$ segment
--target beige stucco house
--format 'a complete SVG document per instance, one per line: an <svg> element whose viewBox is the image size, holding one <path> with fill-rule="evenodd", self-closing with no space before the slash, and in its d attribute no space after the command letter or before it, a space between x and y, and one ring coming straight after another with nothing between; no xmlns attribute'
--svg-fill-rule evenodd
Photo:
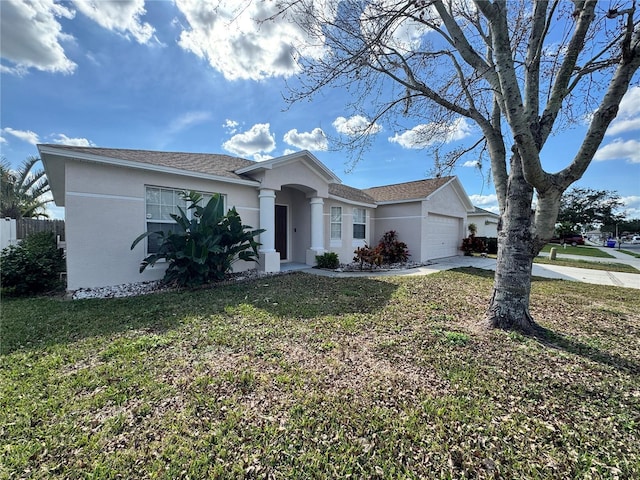
<svg viewBox="0 0 640 480"><path fill-rule="evenodd" d="M235 206L244 223L266 231L260 235L260 269L277 273L284 261L315 265L315 256L330 251L338 254L341 262L349 263L357 246L375 245L387 230L397 230L400 240L407 243L414 262L461 254L459 247L466 231L467 215L475 210L457 177L445 177L360 190L342 184L340 179L307 150L261 162L257 162L225 155L116 149L39 144L38 149L48 177L56 205L65 207L67 250L67 286L68 290L161 279L165 269L159 265L139 273L139 263L154 246L153 241L141 242L134 250L130 250L131 242L143 231L169 228L173 221L169 215L177 212L181 191L188 190L223 194L226 209ZM234 269L254 268L254 264L237 263Z"/></svg>

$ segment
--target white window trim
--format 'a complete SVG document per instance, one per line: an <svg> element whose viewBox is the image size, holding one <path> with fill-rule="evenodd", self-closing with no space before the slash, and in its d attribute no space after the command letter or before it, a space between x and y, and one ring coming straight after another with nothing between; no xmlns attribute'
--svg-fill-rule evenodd
<svg viewBox="0 0 640 480"><path fill-rule="evenodd" d="M352 211L352 237L354 241L360 241L366 244L367 232L367 210L364 208L354 207ZM364 225L364 238L357 238L353 235L355 234L353 227L353 226L357 225ZM356 211L360 210L364 213L364 222L356 222Z"/></svg>
<svg viewBox="0 0 640 480"><path fill-rule="evenodd" d="M170 190L174 192L189 192L190 189L151 185L145 185L144 195L145 211L145 231L149 231L149 223L162 224L174 224L175 220L171 218L169 219L164 219L160 218L156 219L150 218L148 211L147 193L148 189ZM217 193L222 197L223 203L223 212L226 212L226 206L227 202L226 195L218 192L212 192L196 191L205 197L205 196L209 196L211 197ZM185 208L184 210L188 219L191 219L193 210ZM145 255L149 255L148 246L148 237L146 242L144 242ZM161 202L159 206L163 206ZM177 208L175 213L178 213Z"/></svg>
<svg viewBox="0 0 640 480"><path fill-rule="evenodd" d="M330 206L330 246L339 246L342 244L343 230L343 210L342 206ZM340 225L340 233L339 237L333 237L333 225ZM334 217L333 213L333 209L339 209L339 222L333 222Z"/></svg>

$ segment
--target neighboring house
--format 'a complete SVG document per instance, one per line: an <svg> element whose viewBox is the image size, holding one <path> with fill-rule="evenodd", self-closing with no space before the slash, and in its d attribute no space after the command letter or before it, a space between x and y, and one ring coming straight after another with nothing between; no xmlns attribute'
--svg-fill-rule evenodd
<svg viewBox="0 0 640 480"><path fill-rule="evenodd" d="M467 215L468 222L469 224L473 223L477 226L476 236L480 237L497 238L497 230L500 217L496 214L478 207L475 207L475 211Z"/></svg>
<svg viewBox="0 0 640 480"><path fill-rule="evenodd" d="M304 151L260 162L223 155L98 148L39 144L38 149L48 177L55 203L65 207L68 290L161 279L165 266L158 264L139 273L141 259L158 247L152 238L130 251L131 243L141 232L172 228L171 213L177 213L181 190L195 190L205 194L220 193L224 196L225 210L235 206L245 224L266 230L260 237L260 269L270 272L279 272L281 261L315 265L315 256L327 251L336 252L343 263L351 262L354 250L359 246L376 244L387 230L396 230L401 241L407 243L413 260L422 261L460 254L459 245L466 232L467 214L474 211L470 201L457 177L445 177L361 190L347 186L311 153ZM254 266L239 261L234 267L237 272Z"/></svg>

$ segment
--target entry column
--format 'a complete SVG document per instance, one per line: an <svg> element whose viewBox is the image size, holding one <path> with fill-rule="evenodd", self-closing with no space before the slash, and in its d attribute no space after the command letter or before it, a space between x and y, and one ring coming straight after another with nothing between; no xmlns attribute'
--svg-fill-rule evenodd
<svg viewBox="0 0 640 480"><path fill-rule="evenodd" d="M310 200L310 207L311 213L310 217L311 231L311 245L306 254L306 263L309 265L314 265L317 263L315 258L317 255L321 255L325 252L324 245L324 228L323 199L319 197L312 197Z"/></svg>
<svg viewBox="0 0 640 480"><path fill-rule="evenodd" d="M260 214L259 212L260 228L266 230L260 236L260 244L259 253L260 269L266 272L280 272L280 255L275 249L275 191L271 189L260 189L259 200Z"/></svg>

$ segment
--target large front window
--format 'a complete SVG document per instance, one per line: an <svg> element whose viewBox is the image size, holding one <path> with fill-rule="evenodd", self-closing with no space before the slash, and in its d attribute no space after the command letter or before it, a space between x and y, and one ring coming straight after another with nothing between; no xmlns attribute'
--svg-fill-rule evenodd
<svg viewBox="0 0 640 480"><path fill-rule="evenodd" d="M193 210L187 210L187 202L181 195L185 190L159 187L146 187L146 215L147 231L153 232L162 231L166 233L178 230L175 220L174 221L170 214L180 214L178 207L182 209L189 218ZM148 237L147 249L147 253L156 253L159 249L161 238L155 234ZM211 198L213 194L200 192L202 195L201 205L205 205Z"/></svg>
<svg viewBox="0 0 640 480"><path fill-rule="evenodd" d="M342 237L342 207L331 207L331 231L330 236L331 240L340 240Z"/></svg>
<svg viewBox="0 0 640 480"><path fill-rule="evenodd" d="M353 208L353 239L365 239L366 233L366 210L363 208Z"/></svg>

